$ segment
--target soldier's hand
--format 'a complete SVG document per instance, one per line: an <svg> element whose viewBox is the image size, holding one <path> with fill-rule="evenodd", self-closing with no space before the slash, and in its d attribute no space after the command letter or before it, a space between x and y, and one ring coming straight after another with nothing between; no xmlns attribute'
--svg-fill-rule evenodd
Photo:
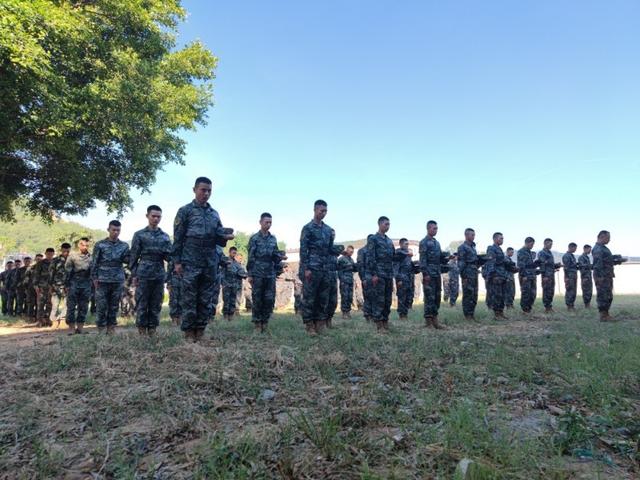
<svg viewBox="0 0 640 480"><path fill-rule="evenodd" d="M139 283L138 277L134 277L132 280L132 286L137 288Z"/></svg>
<svg viewBox="0 0 640 480"><path fill-rule="evenodd" d="M175 263L174 267L174 271L178 276L182 276L183 270L182 264L180 263Z"/></svg>
<svg viewBox="0 0 640 480"><path fill-rule="evenodd" d="M228 234L223 236L223 238L226 240L231 240L235 238L234 234Z"/></svg>
<svg viewBox="0 0 640 480"><path fill-rule="evenodd" d="M401 288L403 284L403 282L401 281L396 281L396 286L397 288Z"/></svg>
<svg viewBox="0 0 640 480"><path fill-rule="evenodd" d="M423 274L423 285L429 285L431 279L429 275Z"/></svg>
<svg viewBox="0 0 640 480"><path fill-rule="evenodd" d="M250 285L253 285L253 277L249 276L248 278L247 276L247 280Z"/></svg>
<svg viewBox="0 0 640 480"><path fill-rule="evenodd" d="M305 270L304 275L305 281L309 282L311 279L312 274L311 270Z"/></svg>
<svg viewBox="0 0 640 480"><path fill-rule="evenodd" d="M36 295L40 296L39 295L41 294L41 289L37 287L35 289Z"/></svg>
<svg viewBox="0 0 640 480"><path fill-rule="evenodd" d="M377 275L373 275L375 276L372 276L372 282L373 286L376 286L378 283L379 279Z"/></svg>

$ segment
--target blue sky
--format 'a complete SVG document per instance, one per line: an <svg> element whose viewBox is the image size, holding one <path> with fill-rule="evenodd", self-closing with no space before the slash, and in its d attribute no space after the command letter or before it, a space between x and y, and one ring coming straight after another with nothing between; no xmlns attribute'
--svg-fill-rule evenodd
<svg viewBox="0 0 640 480"><path fill-rule="evenodd" d="M311 218L313 200L323 197L330 204L326 222L336 229L338 241L360 238L375 231L378 215L390 216L392 237L423 238L427 219L439 221L441 244L462 238L464 227L475 227L480 248L489 244L493 231L503 231L506 245L521 246L524 236L553 237L559 251L570 241L593 243L599 229L612 230L612 249L622 254L638 254L640 184L640 1L543 1L369 2L360 0L311 2L228 2L185 0L189 18L181 28L181 42L200 39L219 57L214 104L206 126L185 135L188 145L186 166L171 165L159 174L151 195L136 195L136 209L124 215L124 239L145 225L144 213L147 203L159 203L165 211L164 229L169 231L177 208L190 201L193 178L205 174L215 181L212 202L226 225L245 231L256 231L260 212L269 211L274 215L273 233L294 247L301 227ZM79 220L93 227L104 227L109 216L100 208Z"/></svg>

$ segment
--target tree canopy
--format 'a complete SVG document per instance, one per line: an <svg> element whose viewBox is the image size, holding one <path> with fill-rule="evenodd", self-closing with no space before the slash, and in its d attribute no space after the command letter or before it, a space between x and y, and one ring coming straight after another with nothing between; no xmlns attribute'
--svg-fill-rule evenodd
<svg viewBox="0 0 640 480"><path fill-rule="evenodd" d="M204 123L208 107L212 104L212 84L217 58L198 41L176 48L177 26L187 15L177 0L4 0L0 4L0 218L12 219L15 200L24 200L25 208L46 218L56 214L82 214L102 200L110 211L122 212L131 206L130 188L147 191L155 180L156 172L169 162L182 163L185 145L178 133Z"/></svg>

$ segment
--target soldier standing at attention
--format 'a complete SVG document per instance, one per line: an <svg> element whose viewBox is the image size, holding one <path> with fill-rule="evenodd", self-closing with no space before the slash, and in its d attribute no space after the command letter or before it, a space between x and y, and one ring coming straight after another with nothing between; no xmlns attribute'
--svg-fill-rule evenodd
<svg viewBox="0 0 640 480"><path fill-rule="evenodd" d="M395 252L393 242L386 234L390 227L390 219L382 215L378 220L378 232L368 236L366 263L366 275L371 278L371 295L372 317L378 331L387 331L389 316L391 308L393 288L393 263Z"/></svg>
<svg viewBox="0 0 640 480"><path fill-rule="evenodd" d="M396 286L397 304L397 310L400 321L407 319L411 303L411 298L413 294L411 287L414 281L414 277L412 257L412 253L409 247L408 239L402 237L399 242L399 247L395 252L394 270Z"/></svg>
<svg viewBox="0 0 640 480"><path fill-rule="evenodd" d="M553 240L547 237L544 241L544 247L538 254L542 279L543 301L545 309L545 313L553 313L552 305L553 301L555 285L555 262L553 254L551 251L553 244Z"/></svg>
<svg viewBox="0 0 640 480"><path fill-rule="evenodd" d="M17 268L16 277L16 298L17 304L16 311L16 315L27 317L26 290L24 282L27 270L30 266L31 262L31 257L25 256L23 259L24 264L21 267Z"/></svg>
<svg viewBox="0 0 640 480"><path fill-rule="evenodd" d="M361 283L363 301L362 310L366 321L371 321L372 310L371 309L371 298L370 294L371 288L370 279L367 278L366 267L367 248L366 244L358 250L356 263L357 265L358 273Z"/></svg>
<svg viewBox="0 0 640 480"><path fill-rule="evenodd" d="M424 311L425 327L432 327L438 329L445 328L438 323L438 315L441 299L442 280L441 279L441 266L443 262L443 256L439 242L435 238L438 231L437 221L432 220L427 221L427 234L423 240L419 243L420 268L421 267L424 298Z"/></svg>
<svg viewBox="0 0 640 480"><path fill-rule="evenodd" d="M108 226L108 237L97 242L94 247L92 258L91 277L95 288L96 306L96 323L99 333L114 334L117 323L117 316L125 278L124 266L129 263L130 250L128 244L120 240L121 223L117 220L112 220Z"/></svg>
<svg viewBox="0 0 640 480"><path fill-rule="evenodd" d="M198 177L193 188L195 196L193 201L179 209L174 222L174 242L172 252L175 274L181 277L182 291L181 305L182 313L181 329L188 341L196 342L202 339L208 322L212 316L219 258L216 251L216 246L226 246L226 241L234 238L232 229L224 229L218 213L208 203L212 190L212 181L205 177Z"/></svg>
<svg viewBox="0 0 640 480"><path fill-rule="evenodd" d="M57 327L59 327L61 320L66 318L66 313L67 307L65 281L66 277L65 264L70 252L71 244L64 242L60 248L60 255L53 260L50 270L51 309L50 316L50 324L57 320Z"/></svg>
<svg viewBox="0 0 640 480"><path fill-rule="evenodd" d="M237 259L237 248L233 246L229 248L229 261L223 273L223 279L222 283L223 293L223 317L229 321L232 320L236 311L238 296L242 291L243 279L247 278L248 274L243 266Z"/></svg>
<svg viewBox="0 0 640 480"><path fill-rule="evenodd" d="M261 214L260 221L260 230L249 239L247 268L248 281L252 286L252 318L256 331L263 333L266 329L269 320L274 308L276 295L276 278L280 263L286 259L279 251L276 237L269 232L272 222L272 215L266 212Z"/></svg>
<svg viewBox="0 0 640 480"><path fill-rule="evenodd" d="M47 248L45 251L45 256L35 267L33 275L33 284L35 288L37 301L37 318L38 326L43 327L52 325L50 319L51 305L50 274L50 270L55 252L54 248Z"/></svg>
<svg viewBox="0 0 640 480"><path fill-rule="evenodd" d="M583 254L578 259L578 268L580 272L581 280L581 286L583 301L586 308L590 308L590 304L592 297L593 288L592 269L591 261L589 256L591 253L592 247L586 243L583 248Z"/></svg>
<svg viewBox="0 0 640 480"><path fill-rule="evenodd" d="M79 251L70 254L65 263L65 283L67 291L67 310L66 322L69 329L69 335L82 333L87 314L89 303L91 296L91 265L92 261L88 246L90 240L86 237L82 237L78 242L78 247Z"/></svg>
<svg viewBox="0 0 640 480"><path fill-rule="evenodd" d="M615 321L609 313L613 298L613 291L614 265L619 264L623 261L621 258L615 259L607 245L610 241L610 232L604 230L599 232L596 244L593 248L592 252L593 258L593 274L596 287L596 294L597 304L600 315L600 321L607 322Z"/></svg>
<svg viewBox="0 0 640 480"><path fill-rule="evenodd" d="M170 260L167 266L167 272L165 277L165 281L169 295L169 313L173 324L179 326L181 322L181 309L180 305L181 291L181 286L180 277L174 273L174 264L172 260Z"/></svg>
<svg viewBox="0 0 640 480"><path fill-rule="evenodd" d="M356 265L352 257L354 252L354 247L349 245L338 260L338 272L342 318L347 319L351 319L351 310L353 301L354 281L354 273L356 269Z"/></svg>
<svg viewBox="0 0 640 480"><path fill-rule="evenodd" d="M35 263L31 264L29 268L26 270L25 275L24 282L26 294L27 315L31 323L37 322L37 298L34 281L34 275L35 269L38 263L44 259L44 255L39 253L35 255Z"/></svg>
<svg viewBox="0 0 640 480"><path fill-rule="evenodd" d="M505 263L507 276L505 288L505 308L509 309L513 309L513 307L515 296L515 285L514 274L518 271L515 262L513 261L514 251L513 247L507 247L506 252Z"/></svg>
<svg viewBox="0 0 640 480"><path fill-rule="evenodd" d="M1 311L3 315L9 315L9 305L8 298L9 298L7 286L7 282L9 274L14 267L14 261L8 261L5 265L5 269L0 275L0 293L2 304Z"/></svg>
<svg viewBox="0 0 640 480"><path fill-rule="evenodd" d="M465 237L465 241L458 247L458 263L462 285L463 300L462 298L463 313L466 320L474 320L475 309L477 304L478 294L478 258L475 241L475 231L471 228L467 228L464 233Z"/></svg>
<svg viewBox="0 0 640 480"><path fill-rule="evenodd" d="M135 289L136 319L136 324L139 334L154 336L159 323L164 295L165 273L165 261L168 261L171 250L171 241L168 234L158 228L162 217L162 209L156 205L152 205L147 208L146 217L148 221L148 226L134 233L131 248L129 266L132 277L132 283Z"/></svg>
<svg viewBox="0 0 640 480"><path fill-rule="evenodd" d="M326 321L326 325L328 328L332 328L332 320L338 305L338 257L344 252L344 245L334 245L332 247L329 259L329 275L330 279L329 283L330 287L329 296L329 300L327 306ZM335 230L333 234L335 238Z"/></svg>
<svg viewBox="0 0 640 480"><path fill-rule="evenodd" d="M537 293L537 283L536 278L537 272L535 254L532 249L536 241L531 237L527 237L524 242L524 246L517 252L517 266L519 270L519 279L521 291L521 299L520 303L522 311L526 314L529 314L535 301Z"/></svg>
<svg viewBox="0 0 640 480"><path fill-rule="evenodd" d="M563 255L562 260L564 271L565 293L565 303L569 311L575 311L575 303L577 292L577 287L578 265L574 254L577 248L577 243L571 242L568 246L568 251Z"/></svg>
<svg viewBox="0 0 640 480"><path fill-rule="evenodd" d="M496 319L504 319L508 318L504 314L505 296L507 273L505 265L505 255L501 247L503 243L503 234L499 232L493 233L493 244L487 248L486 278L487 280L487 295L491 298L490 307L494 312Z"/></svg>

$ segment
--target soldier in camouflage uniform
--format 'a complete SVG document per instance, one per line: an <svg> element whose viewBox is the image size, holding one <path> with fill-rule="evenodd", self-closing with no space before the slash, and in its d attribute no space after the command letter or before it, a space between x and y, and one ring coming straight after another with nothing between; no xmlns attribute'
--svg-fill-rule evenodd
<svg viewBox="0 0 640 480"><path fill-rule="evenodd" d="M8 314L12 316L16 316L18 311L17 298L17 289L18 271L21 267L21 261L17 258L13 263L13 267L7 274L6 280L7 300Z"/></svg>
<svg viewBox="0 0 640 480"><path fill-rule="evenodd" d="M127 318L129 318L135 314L136 308L136 304L135 300L136 294L136 288L133 283L134 278L127 265L124 269L125 278L122 289L119 305L120 316Z"/></svg>
<svg viewBox="0 0 640 480"><path fill-rule="evenodd" d="M565 293L565 303L569 311L575 310L575 303L577 292L577 287L578 265L574 254L577 248L577 243L571 242L568 246L568 251L563 255L562 260L564 271Z"/></svg>
<svg viewBox="0 0 640 480"><path fill-rule="evenodd" d="M505 291L505 308L509 309L513 309L514 302L515 296L515 285L514 274L517 273L517 268L513 258L515 252L512 247L507 247L506 252L505 263L507 276L506 280Z"/></svg>
<svg viewBox="0 0 640 480"><path fill-rule="evenodd" d="M371 294L371 287L370 278L367 278L366 267L367 249L366 244L358 250L356 264L357 269L361 284L363 301L362 310L366 321L371 321L372 317ZM370 240L367 237L367 242Z"/></svg>
<svg viewBox="0 0 640 480"><path fill-rule="evenodd" d="M395 250L394 261L394 271L396 288L397 302L397 310L399 319L406 320L410 309L413 292L411 288L414 282L414 274L412 257L413 253L409 248L409 243L407 238L401 238L399 242L399 248Z"/></svg>
<svg viewBox="0 0 640 480"><path fill-rule="evenodd" d="M450 293L449 290L449 283L448 270L447 272L443 272L441 273L442 283L442 298L445 303L448 302Z"/></svg>
<svg viewBox="0 0 640 480"><path fill-rule="evenodd" d="M394 275L393 264L395 253L393 242L386 234L390 227L390 221L387 217L383 216L378 219L378 232L368 236L366 262L365 266L367 277L371 279L371 296L372 318L379 332L389 330L388 323L392 300Z"/></svg>
<svg viewBox="0 0 640 480"><path fill-rule="evenodd" d="M236 247L229 248L229 262L225 267L223 273L222 287L223 291L223 318L231 321L236 311L237 301L238 297L242 292L243 279L248 277L247 272L242 264L236 259L237 251Z"/></svg>
<svg viewBox="0 0 640 480"><path fill-rule="evenodd" d="M448 277L449 299L449 303L450 307L455 307L459 292L459 279L460 275L457 258L458 258L458 254L454 253L452 258L448 264L449 268Z"/></svg>
<svg viewBox="0 0 640 480"><path fill-rule="evenodd" d="M135 287L136 323L139 334L153 336L159 324L164 296L165 273L165 261L168 261L171 250L171 241L168 234L161 230L158 226L162 217L162 209L156 205L152 205L147 208L146 216L148 221L148 226L134 233L130 254L129 268L131 272L133 286Z"/></svg>
<svg viewBox="0 0 640 480"><path fill-rule="evenodd" d="M180 277L175 274L173 261L170 260L167 267L167 271L165 281L169 295L169 313L173 324L179 326L181 322L181 309L180 305L181 291L181 286Z"/></svg>
<svg viewBox="0 0 640 480"><path fill-rule="evenodd" d="M91 265L92 261L88 246L89 246L89 240L86 236L79 240L78 245L79 251L71 253L65 263L65 283L68 292L67 297L67 311L66 322L71 334L78 333L82 333L88 310L91 296Z"/></svg>
<svg viewBox="0 0 640 480"><path fill-rule="evenodd" d="M438 231L438 224L433 220L427 221L427 235L421 241L419 246L420 266L423 280L424 310L425 327L430 328L443 329L444 327L439 324L438 317L439 309L441 301L441 290L442 286L441 273L441 267L446 258L442 251L439 243L435 238Z"/></svg>
<svg viewBox="0 0 640 480"><path fill-rule="evenodd" d="M545 313L552 313L553 311L552 305L553 301L555 286L555 262L553 254L551 250L553 243L552 239L548 238L544 240L544 248L538 254L538 260L540 264L541 278L543 294L543 304L545 308Z"/></svg>
<svg viewBox="0 0 640 480"><path fill-rule="evenodd" d="M16 276L16 300L17 302L16 315L27 317L26 290L24 283L26 272L29 267L31 263L31 257L27 256L23 258L23 265L17 269Z"/></svg>
<svg viewBox="0 0 640 480"><path fill-rule="evenodd" d="M590 308L590 304L592 297L593 288L592 269L591 261L589 256L591 253L592 248L589 244L583 246L583 254L578 259L578 268L580 272L581 280L581 286L583 301L586 308Z"/></svg>
<svg viewBox="0 0 640 480"><path fill-rule="evenodd" d="M225 246L227 240L233 239L232 230L224 228L217 212L207 203L212 191L211 181L205 177L198 177L193 188L195 198L192 202L180 208L174 222L174 241L172 253L175 273L182 278L182 296L181 300L182 316L181 328L187 340L196 342L203 338L206 326L213 315L214 296L219 267L219 259L215 246Z"/></svg>
<svg viewBox="0 0 640 480"><path fill-rule="evenodd" d="M33 280L35 268L40 261L44 258L44 254L35 254L35 262L31 264L25 273L23 284L25 288L25 293L27 309L25 313L31 323L37 322L37 297L35 287Z"/></svg>
<svg viewBox="0 0 640 480"><path fill-rule="evenodd" d="M458 248L458 263L462 285L462 289L463 299L462 298L463 314L467 320L474 320L475 309L477 304L478 294L478 258L475 241L475 231L469 227L465 231L465 240Z"/></svg>
<svg viewBox="0 0 640 480"><path fill-rule="evenodd" d="M125 277L124 266L129 263L130 250L128 244L118 239L122 224L117 220L112 220L108 227L108 237L99 241L95 244L92 256L91 277L95 287L96 304L97 312L96 324L100 333L114 334L117 323L117 316Z"/></svg>
<svg viewBox="0 0 640 480"><path fill-rule="evenodd" d="M337 264L341 303L342 319L350 319L353 300L354 286L354 273L356 270L356 265L352 257L354 251L354 247L349 245L339 259Z"/></svg>
<svg viewBox="0 0 640 480"><path fill-rule="evenodd" d="M302 301L303 287L303 283L298 274L294 278L294 311L296 315L302 315Z"/></svg>
<svg viewBox="0 0 640 480"><path fill-rule="evenodd" d="M329 295L329 300L327 304L326 325L328 328L332 328L332 320L337 308L338 300L338 258L344 250L343 245L333 245L329 259L328 268L329 266L329 284L330 288ZM335 237L335 232L332 233Z"/></svg>
<svg viewBox="0 0 640 480"><path fill-rule="evenodd" d="M50 270L55 252L54 248L47 248L45 252L45 256L35 267L33 275L33 283L36 291L37 305L37 318L38 326L43 327L52 325L50 319L51 305Z"/></svg>
<svg viewBox="0 0 640 480"><path fill-rule="evenodd" d="M625 261L621 258L615 259L607 245L610 241L610 232L604 230L599 232L596 244L592 249L593 263L593 275L596 287L596 299L601 321L606 322L610 322L614 320L609 313L613 298L613 290L614 266Z"/></svg>
<svg viewBox="0 0 640 480"><path fill-rule="evenodd" d="M0 275L0 293L2 304L1 311L3 315L9 315L9 310L7 282L9 276L9 272L14 268L14 261L8 261L5 265L5 269Z"/></svg>
<svg viewBox="0 0 640 480"><path fill-rule="evenodd" d="M530 313L536 298L537 292L537 282L536 280L537 270L535 254L532 249L536 241L531 237L527 237L524 242L524 246L517 252L517 266L519 270L519 278L521 293L521 298L520 303L522 311L526 314Z"/></svg>
<svg viewBox="0 0 640 480"><path fill-rule="evenodd" d="M491 299L490 307L494 312L496 319L504 319L508 318L504 314L507 273L505 265L505 255L501 246L503 243L503 234L497 231L493 236L494 243L487 248L487 262L485 266L487 285L487 294Z"/></svg>
<svg viewBox="0 0 640 480"><path fill-rule="evenodd" d="M53 260L50 270L51 309L50 316L50 323L57 322L59 328L61 320L66 318L66 313L67 307L65 282L66 278L65 264L70 252L71 245L65 242L61 246L60 255Z"/></svg>
<svg viewBox="0 0 640 480"><path fill-rule="evenodd" d="M260 231L251 236L249 242L247 267L248 281L252 286L252 320L257 332L264 332L274 308L276 293L276 275L282 272L281 262L287 258L279 250L276 237L269 232L272 222L272 215L266 212L261 214L260 221Z"/></svg>
<svg viewBox="0 0 640 480"><path fill-rule="evenodd" d="M303 320L306 330L310 335L314 335L322 330L326 326L331 276L329 270L329 263L332 255L335 231L323 222L327 212L327 203L322 200L317 200L314 205L314 219L302 228L300 243L300 268L303 284Z"/></svg>

